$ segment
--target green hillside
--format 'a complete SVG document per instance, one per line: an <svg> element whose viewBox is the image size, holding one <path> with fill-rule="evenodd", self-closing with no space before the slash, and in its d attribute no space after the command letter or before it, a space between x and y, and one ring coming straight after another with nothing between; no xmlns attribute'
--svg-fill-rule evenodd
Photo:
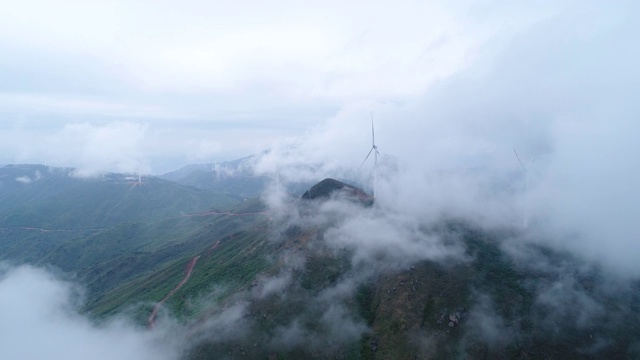
<svg viewBox="0 0 640 360"><path fill-rule="evenodd" d="M0 224L4 227L36 227L48 229L104 229L123 222L152 221L156 219L193 213L214 209L226 209L239 202L220 193L187 187L153 177L145 177L139 182L137 177L118 174L106 174L102 177L86 179L74 177L70 169L50 168L38 165L10 165L0 168Z"/></svg>
<svg viewBox="0 0 640 360"><path fill-rule="evenodd" d="M21 191L1 196L28 204L36 215L31 222L23 215L26 204L5 206L0 241L3 259L55 267L72 274L88 289L84 311L99 319L123 312L131 314L141 326L161 326L168 316L179 321L179 331L189 333L184 359L237 358L270 359L515 359L637 358L640 354L640 282L616 279L601 269L572 256L538 245L513 242L520 234L514 229L487 231L458 220L411 227L409 238L390 238L383 229L369 234L366 227L342 234L345 224L398 224L400 217L383 212L360 190L328 178L307 194L319 195L288 199L280 209L269 209L257 198L238 203L222 195L153 179L136 185L114 174L106 180L54 179L68 184L64 194L81 193L60 207L80 218L73 224L61 210L50 215L51 197L23 189L47 178L28 183L6 184ZM13 167L5 178L22 176ZM416 246L438 238L437 246ZM43 182L42 192L54 191ZM110 204L93 207L85 202ZM414 250L407 251L395 249L404 246ZM24 226L14 225L19 217Z"/></svg>
<svg viewBox="0 0 640 360"><path fill-rule="evenodd" d="M107 174L101 178L83 179L73 177L71 169L49 168L39 165L10 165L0 169L0 259L15 264L26 263L57 268L74 275L90 290L89 299L99 298L115 287L193 252L213 238L227 235L248 226L261 216L239 217L225 220L228 209L235 207L242 209L252 206L253 200L242 204L229 196L209 191L187 187L152 177L136 177L117 174Z"/></svg>

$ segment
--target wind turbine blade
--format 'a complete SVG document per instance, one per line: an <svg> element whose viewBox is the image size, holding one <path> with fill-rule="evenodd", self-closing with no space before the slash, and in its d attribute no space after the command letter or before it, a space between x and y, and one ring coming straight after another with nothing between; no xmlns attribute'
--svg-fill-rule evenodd
<svg viewBox="0 0 640 360"><path fill-rule="evenodd" d="M362 163L359 167L358 170L360 170L360 169L364 164L366 162L368 158L371 154L374 149L373 147L372 147L368 154Z"/></svg>
<svg viewBox="0 0 640 360"><path fill-rule="evenodd" d="M513 149L518 161L525 172L527 171L526 167L524 165L518 155L518 154L515 149Z"/></svg>

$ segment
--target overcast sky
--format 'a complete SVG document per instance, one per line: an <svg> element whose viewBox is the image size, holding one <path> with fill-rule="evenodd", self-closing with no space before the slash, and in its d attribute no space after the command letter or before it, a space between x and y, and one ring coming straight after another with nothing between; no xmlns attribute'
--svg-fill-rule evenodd
<svg viewBox="0 0 640 360"><path fill-rule="evenodd" d="M357 109L344 122L364 129L356 140L367 142L368 111L378 112L381 106L401 107L418 103L436 84L502 52L515 37L542 22L574 12L578 4L586 9L575 16L586 16L585 24L575 24L577 36L589 36L593 22L597 31L624 18L624 5L614 6L605 13L584 2L539 1L534 5L504 1L321 1L305 2L283 1L55 1L27 0L3 4L0 19L0 163L29 162L107 170L161 173L189 163L223 161L256 153L288 138L304 135L348 109ZM398 124L408 128L420 126L424 119L415 117Z"/></svg>

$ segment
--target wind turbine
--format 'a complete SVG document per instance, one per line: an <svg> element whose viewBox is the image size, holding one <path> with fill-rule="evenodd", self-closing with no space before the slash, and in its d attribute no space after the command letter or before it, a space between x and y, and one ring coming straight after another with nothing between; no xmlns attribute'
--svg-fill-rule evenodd
<svg viewBox="0 0 640 360"><path fill-rule="evenodd" d="M371 118L372 140L372 146L369 152L362 163L358 169L359 170L365 163L368 159L372 152L374 153L374 163L373 184L373 198L375 198L376 188L377 173L377 169L378 155L380 155L377 145L375 143L375 134L373 120L373 116L371 112Z"/></svg>
<svg viewBox="0 0 640 360"><path fill-rule="evenodd" d="M528 228L529 196L528 188L529 184L529 175L527 167L532 163L536 156L535 154L528 160L526 166L521 160L517 152L514 147L514 152L516 157L522 168L525 178L525 200L523 220L523 226L525 229Z"/></svg>
<svg viewBox="0 0 640 360"><path fill-rule="evenodd" d="M130 181L126 183L131 184L132 184L131 188L128 190L130 191L137 186L141 186L143 184L141 178L141 174L142 173L138 172L137 181L135 179L135 174L132 175L134 176L128 176L124 179L126 180L130 180ZM107 176L105 175L107 174L103 174L103 177Z"/></svg>

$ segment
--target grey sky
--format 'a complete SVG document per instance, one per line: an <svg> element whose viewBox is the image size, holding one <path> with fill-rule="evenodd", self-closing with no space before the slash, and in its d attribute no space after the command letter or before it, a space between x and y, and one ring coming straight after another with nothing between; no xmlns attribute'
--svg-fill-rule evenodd
<svg viewBox="0 0 640 360"><path fill-rule="evenodd" d="M86 167L92 159L74 157L69 151L48 145L68 132L67 127L84 126L89 139L104 127L140 132L136 143L137 161L93 161L89 167L106 170L163 172L190 162L222 161L258 152L285 138L302 135L349 107L357 106L377 111L380 104L410 104L420 99L433 84L471 66L480 54L502 47L514 34L561 11L568 5L551 2L516 6L502 2L459 1L455 2L335 2L254 1L238 3L199 1L174 2L162 1L63 1L54 3L35 0L7 3L0 14L0 119L0 163L35 162ZM367 118L359 112L347 121L366 126ZM109 148L119 147L118 142L107 141L93 145ZM114 163L138 164L140 168L114 167Z"/></svg>

